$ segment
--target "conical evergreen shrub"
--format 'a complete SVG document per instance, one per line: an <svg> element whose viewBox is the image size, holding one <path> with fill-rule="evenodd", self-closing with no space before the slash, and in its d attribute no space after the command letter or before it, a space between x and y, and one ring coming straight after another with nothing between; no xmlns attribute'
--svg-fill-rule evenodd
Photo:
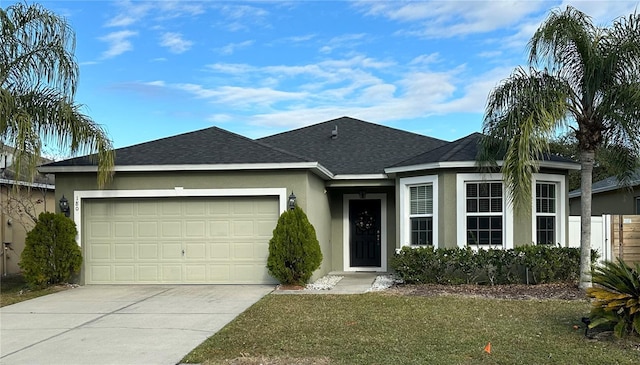
<svg viewBox="0 0 640 365"><path fill-rule="evenodd" d="M292 210L288 210L280 215L276 228L273 232L273 236L269 243L269 256L267 262L269 273L281 283L285 285L303 285L307 283L315 270L319 268L322 261L322 254L315 230L302 209L297 206Z"/></svg>
<svg viewBox="0 0 640 365"><path fill-rule="evenodd" d="M20 267L27 284L31 287L38 288L57 283L68 282L70 278L80 270L82 263L82 256L81 251L75 240L77 233L75 222L61 214L44 212L39 215L37 223L31 231L27 233L24 250L21 255Z"/></svg>

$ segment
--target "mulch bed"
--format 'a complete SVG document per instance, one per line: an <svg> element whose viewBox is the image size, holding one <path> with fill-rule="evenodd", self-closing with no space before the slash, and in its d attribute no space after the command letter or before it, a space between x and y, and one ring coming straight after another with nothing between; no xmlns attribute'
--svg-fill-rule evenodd
<svg viewBox="0 0 640 365"><path fill-rule="evenodd" d="M433 297L431 296L450 295L500 299L523 300L547 300L551 299L560 300L588 300L584 291L578 288L577 284L573 283L556 283L552 284L526 285L523 284L503 285L453 285L423 284L418 285L412 284L401 284L393 286L387 290L388 293L400 295Z"/></svg>

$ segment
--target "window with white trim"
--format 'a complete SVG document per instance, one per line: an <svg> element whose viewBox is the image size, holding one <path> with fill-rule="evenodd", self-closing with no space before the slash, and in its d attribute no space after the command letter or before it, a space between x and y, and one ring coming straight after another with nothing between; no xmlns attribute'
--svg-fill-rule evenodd
<svg viewBox="0 0 640 365"><path fill-rule="evenodd" d="M409 192L410 208L409 217L411 229L410 242L411 245L433 245L433 184L422 184L424 185L409 186Z"/></svg>
<svg viewBox="0 0 640 365"><path fill-rule="evenodd" d="M486 182L465 182L465 202L466 244L470 246L502 246L504 243L504 210L503 186L502 182L496 181L488 181Z"/></svg>
<svg viewBox="0 0 640 365"><path fill-rule="evenodd" d="M556 244L557 236L558 209L557 208L557 188L556 183L550 182L536 182L535 187L535 227L536 232L535 241L538 244Z"/></svg>
<svg viewBox="0 0 640 365"><path fill-rule="evenodd" d="M425 176L420 176L400 178L400 198L399 202L401 215L400 216L400 234L401 246L424 246L431 245L438 248L438 175L427 175Z"/></svg>
<svg viewBox="0 0 640 365"><path fill-rule="evenodd" d="M567 219L567 205L566 176L561 174L536 173L533 175L532 188L532 203L531 207L532 215L532 233L531 240L536 244L550 244L564 246L566 245Z"/></svg>

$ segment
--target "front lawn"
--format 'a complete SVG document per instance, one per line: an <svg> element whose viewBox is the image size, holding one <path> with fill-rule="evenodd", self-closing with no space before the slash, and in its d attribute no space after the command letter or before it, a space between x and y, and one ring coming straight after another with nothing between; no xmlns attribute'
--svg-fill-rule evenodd
<svg viewBox="0 0 640 365"><path fill-rule="evenodd" d="M584 301L534 300L505 300L451 296L423 297L393 295L386 293L372 293L363 295L268 295L215 335L207 340L183 359L184 363L226 364L510 364L640 364L640 351L636 339L621 341L586 339L580 318L589 312L589 303ZM485 353L484 348L491 341L491 354Z"/></svg>
<svg viewBox="0 0 640 365"><path fill-rule="evenodd" d="M12 275L10 276L3 276L0 280L0 307L6 306L56 292L67 289L63 286L53 286L38 290L30 290L27 285L24 279L21 275Z"/></svg>

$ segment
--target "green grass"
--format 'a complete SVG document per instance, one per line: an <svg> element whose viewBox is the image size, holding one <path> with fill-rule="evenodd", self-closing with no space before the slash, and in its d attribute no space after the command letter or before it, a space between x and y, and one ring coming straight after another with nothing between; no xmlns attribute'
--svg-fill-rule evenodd
<svg viewBox="0 0 640 365"><path fill-rule="evenodd" d="M4 276L0 278L0 307L2 307L38 297L65 290L65 288L61 286L53 286L38 290L30 290L21 275L12 275L10 276Z"/></svg>
<svg viewBox="0 0 640 365"><path fill-rule="evenodd" d="M332 364L640 364L640 353L635 339L623 341L604 340L600 341L586 339L580 318L589 312L589 304L585 301L523 301L452 297L414 297L372 293L364 295L268 295L215 335L208 339L184 358L183 362L212 364L223 363L258 364L312 363ZM489 341L492 345L492 354L487 354L482 350Z"/></svg>

